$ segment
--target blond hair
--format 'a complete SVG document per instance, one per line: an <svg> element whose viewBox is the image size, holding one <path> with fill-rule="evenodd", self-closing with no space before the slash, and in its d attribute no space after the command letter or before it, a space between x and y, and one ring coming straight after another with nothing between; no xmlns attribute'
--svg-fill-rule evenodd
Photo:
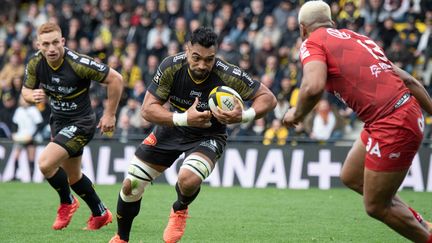
<svg viewBox="0 0 432 243"><path fill-rule="evenodd" d="M298 22L299 24L303 24L307 26L312 24L315 23L320 23L327 22L331 21L331 12L330 7L326 2L319 0L315 1L309 1L302 5L299 11L298 18Z"/></svg>
<svg viewBox="0 0 432 243"><path fill-rule="evenodd" d="M40 35L46 33L55 32L59 32L61 35L61 28L55 23L49 22L41 25L38 29L37 34Z"/></svg>

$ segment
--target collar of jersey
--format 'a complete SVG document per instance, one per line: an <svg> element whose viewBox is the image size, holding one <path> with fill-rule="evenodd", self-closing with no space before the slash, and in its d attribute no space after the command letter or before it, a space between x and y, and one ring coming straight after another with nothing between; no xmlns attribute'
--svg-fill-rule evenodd
<svg viewBox="0 0 432 243"><path fill-rule="evenodd" d="M52 66L47 60L48 65L55 71L61 67L64 61L64 58L62 58L61 63L56 67Z"/></svg>
<svg viewBox="0 0 432 243"><path fill-rule="evenodd" d="M190 77L194 83L199 84L203 83L208 77L210 74L208 76L201 80L195 80L191 74L190 71L189 67L187 70L188 70L188 73Z"/></svg>

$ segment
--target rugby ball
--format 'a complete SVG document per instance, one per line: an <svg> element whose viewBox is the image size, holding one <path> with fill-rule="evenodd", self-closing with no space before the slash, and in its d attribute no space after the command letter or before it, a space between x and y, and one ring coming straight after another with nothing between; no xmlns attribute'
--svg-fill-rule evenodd
<svg viewBox="0 0 432 243"><path fill-rule="evenodd" d="M208 102L209 108L213 111L217 110L217 106L221 109L226 111L230 111L234 109L235 104L234 99L237 99L243 110L244 103L240 95L233 89L227 86L217 86L209 93Z"/></svg>

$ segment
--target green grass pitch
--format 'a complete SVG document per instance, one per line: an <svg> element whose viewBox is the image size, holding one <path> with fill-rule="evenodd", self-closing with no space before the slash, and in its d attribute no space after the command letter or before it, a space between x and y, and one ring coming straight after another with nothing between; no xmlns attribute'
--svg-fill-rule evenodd
<svg viewBox="0 0 432 243"><path fill-rule="evenodd" d="M190 207L190 216L184 237L181 242L215 242L219 243L256 242L373 242L409 242L381 223L368 217L364 212L361 197L348 189L314 190L283 190L274 188L260 189L246 189L237 187L227 188L215 188L203 186L200 195ZM51 242L55 243L80 242L108 242L116 230L116 221L98 231L82 231L90 214L89 209L80 198L81 205L68 227L61 231L55 231L50 228L53 222L59 201L57 195L48 184L0 183L0 242L4 243ZM162 242L162 234L168 218L170 207L176 196L174 187L164 184L157 184L148 188L143 198L140 213L134 222L130 242ZM427 219L432 219L432 193L403 191L400 194L404 200L419 211ZM117 197L120 184L108 186L95 186L98 192L108 208L115 214Z"/></svg>

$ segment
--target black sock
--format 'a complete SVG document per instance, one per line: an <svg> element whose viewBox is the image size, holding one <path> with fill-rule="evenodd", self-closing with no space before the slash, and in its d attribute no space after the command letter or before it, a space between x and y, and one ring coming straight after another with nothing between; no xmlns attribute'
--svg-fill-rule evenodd
<svg viewBox="0 0 432 243"><path fill-rule="evenodd" d="M132 225L132 223L134 219L138 214L140 210L141 199L135 202L127 202L123 201L123 200L120 195L119 195L117 203L117 218L118 232L117 232L121 240L129 241L129 237Z"/></svg>
<svg viewBox="0 0 432 243"><path fill-rule="evenodd" d="M192 196L186 196L182 195L180 189L178 185L178 183L176 183L175 187L177 194L178 197L176 203L175 201L172 207L173 207L174 212L181 210L187 209L189 204L196 198L200 191L200 187Z"/></svg>
<svg viewBox="0 0 432 243"><path fill-rule="evenodd" d="M34 164L35 166L34 161L29 161L29 163L30 177L31 181L33 179L34 169Z"/></svg>
<svg viewBox="0 0 432 243"><path fill-rule="evenodd" d="M100 216L106 211L104 206L94 189L93 185L89 178L86 175L82 174L82 178L71 186L71 187L75 193L81 197L86 203L89 207L92 212L93 217L94 216Z"/></svg>
<svg viewBox="0 0 432 243"><path fill-rule="evenodd" d="M60 197L60 203L63 203L72 204L73 200L68 182L67 174L66 173L61 166L59 168L55 174L51 178L47 178L48 183L57 191Z"/></svg>

